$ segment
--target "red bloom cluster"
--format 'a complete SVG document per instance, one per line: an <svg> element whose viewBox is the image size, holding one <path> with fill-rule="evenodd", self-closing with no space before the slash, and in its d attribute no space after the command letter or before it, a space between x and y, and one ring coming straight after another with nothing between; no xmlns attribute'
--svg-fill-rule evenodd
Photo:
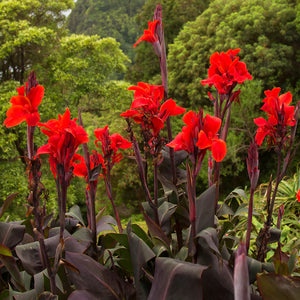
<svg viewBox="0 0 300 300"><path fill-rule="evenodd" d="M131 117L136 123L140 123L142 125L142 129L146 131L150 129L152 130L152 136L157 137L160 131L163 127L165 122L168 117L181 114L185 112L185 109L179 106L177 106L174 100L170 99L165 102L161 105L161 102L164 96L164 90L163 86L154 85L150 85L147 83L139 82L137 86L132 86L127 89L130 90L134 90L134 100L131 105L131 109L120 115L127 118Z"/></svg>
<svg viewBox="0 0 300 300"><path fill-rule="evenodd" d="M244 62L240 62L239 57L235 56L239 53L240 49L229 49L226 53L222 52L221 53L217 52L213 53L210 58L210 63L211 65L208 71L208 79L203 80L200 82L204 85L208 84L210 87L214 85L220 94L226 94L230 92L235 87L237 83L241 84L247 79L251 80L252 78L248 71Z"/></svg>
<svg viewBox="0 0 300 300"><path fill-rule="evenodd" d="M156 42L158 39L157 35L155 33L155 29L158 22L158 20L154 20L153 22L149 21L148 24L148 29L144 30L144 33L137 41L133 46L133 47L137 47L135 46L142 41L146 41L152 43Z"/></svg>
<svg viewBox="0 0 300 300"><path fill-rule="evenodd" d="M292 96L290 92L288 92L279 96L280 88L278 87L270 91L270 90L265 91L266 98L263 100L264 104L261 109L267 113L268 121L261 117L254 119L255 124L259 126L256 135L256 142L260 147L266 135L270 137L268 143L269 145L273 144L277 144L278 138L281 139L285 137L287 133L287 126L293 126L297 123L294 118L294 114L295 106L289 106L292 100Z"/></svg>
<svg viewBox="0 0 300 300"><path fill-rule="evenodd" d="M26 81L26 91L24 86L17 88L18 95L11 98L10 102L12 105L8 110L6 114L7 118L5 119L4 124L8 127L12 127L17 125L25 121L27 122L28 126L35 126L39 122L40 118L38 111L38 107L41 102L44 95L44 87L40 85L36 84L35 86L30 86Z"/></svg>
<svg viewBox="0 0 300 300"><path fill-rule="evenodd" d="M132 144L121 136L120 134L116 133L109 135L109 130L108 125L103 128L99 128L94 131L95 135L97 139L95 143L98 148L98 142L100 142L103 155L104 161L106 161L110 159L112 164L117 163L123 158L121 153L116 153L120 149L125 149L130 148Z"/></svg>
<svg viewBox="0 0 300 300"><path fill-rule="evenodd" d="M184 115L183 120L187 126L183 127L181 132L176 136L174 140L170 142L167 146L174 148L174 151L184 150L191 154L196 152L196 145L201 151L206 149L212 151L213 158L218 162L222 160L225 156L227 151L226 143L222 140L218 138L217 132L219 131L221 125L221 121L219 118L211 116L208 113L203 119L203 114L201 110L198 114L192 111L190 111Z"/></svg>
<svg viewBox="0 0 300 300"><path fill-rule="evenodd" d="M84 177L87 179L88 173L84 158L82 157L81 156L80 162L75 164L74 167L73 173L75 176ZM90 155L90 166L91 170L100 165L103 167L101 168L105 170L105 167L104 160L101 154L96 152L94 150L92 155ZM99 176L101 177L103 176L100 172Z"/></svg>
<svg viewBox="0 0 300 300"><path fill-rule="evenodd" d="M297 195L297 199L299 203L300 201L300 189L299 189Z"/></svg>
<svg viewBox="0 0 300 300"><path fill-rule="evenodd" d="M55 177L57 173L57 164L61 164L64 168L65 173L68 173L73 165L74 162L82 159L80 155L76 154L77 149L80 144L87 143L89 139L87 134L83 127L78 125L76 122L77 119L71 120L70 110L67 108L65 113L57 119L50 120L46 123L39 123L38 126L44 128L40 128L42 132L49 137L47 144L39 148L37 152L38 155L43 154L50 154L49 161L51 170Z"/></svg>

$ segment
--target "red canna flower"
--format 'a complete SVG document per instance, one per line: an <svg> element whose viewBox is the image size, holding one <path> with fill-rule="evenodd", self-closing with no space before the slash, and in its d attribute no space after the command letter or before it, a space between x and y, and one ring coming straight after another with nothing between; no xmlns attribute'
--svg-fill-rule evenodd
<svg viewBox="0 0 300 300"><path fill-rule="evenodd" d="M300 201L300 189L299 189L297 195L297 199L299 203Z"/></svg>
<svg viewBox="0 0 300 300"><path fill-rule="evenodd" d="M154 22L149 21L148 24L148 29L144 30L144 33L137 41L133 46L133 47L137 47L135 46L142 41L146 41L150 43L154 43L154 42L158 41L158 38L156 34L155 35L155 30L156 26L159 21L157 20L152 21Z"/></svg>
<svg viewBox="0 0 300 300"><path fill-rule="evenodd" d="M100 142L104 160L106 161L111 158L111 164L117 163L123 158L121 153L116 153L120 149L125 149L130 148L132 144L121 136L120 134L116 133L115 133L110 136L109 133L109 129L107 124L104 128L99 128L94 131L97 141L96 139L95 143L98 148L98 142Z"/></svg>
<svg viewBox="0 0 300 300"><path fill-rule="evenodd" d="M73 173L75 176L81 177L85 177L86 181L87 180L87 176L88 174L87 169L84 158L82 156L79 162L74 164L74 168ZM101 154L96 152L95 150L91 156L90 154L90 166L91 170L100 165L101 165L104 172L105 174L105 167L104 160ZM100 173L99 176L100 178L104 176Z"/></svg>
<svg viewBox="0 0 300 300"><path fill-rule="evenodd" d="M288 126L295 126L296 122L294 116L295 106L289 106L292 100L292 96L290 92L283 94L279 97L280 88L275 88L271 91L269 90L265 91L266 98L263 100L264 104L261 109L267 113L268 121L261 117L254 119L255 124L260 127L257 130L257 131L255 140L260 147L265 137L269 135L268 145L278 144L278 142L282 142L288 133Z"/></svg>
<svg viewBox="0 0 300 300"><path fill-rule="evenodd" d="M214 159L218 162L222 161L227 153L227 149L225 141L222 140L218 138L217 132L218 132L221 126L221 119L211 116L207 113L205 117L203 120L203 125L202 129L199 133L198 137L198 141L196 144L199 148L200 149L207 149L211 151L212 151L212 155Z"/></svg>
<svg viewBox="0 0 300 300"><path fill-rule="evenodd" d="M11 98L10 102L12 105L6 113L7 117L3 123L8 127L12 127L17 125L25 121L27 122L28 126L36 126L40 119L40 116L38 112L38 107L41 102L44 95L44 87L38 84L35 77L34 73L30 73L28 80L26 83L26 91L24 86L17 88L18 95ZM33 77L32 82L30 79Z"/></svg>
<svg viewBox="0 0 300 300"><path fill-rule="evenodd" d="M38 123L38 127L44 127L40 129L43 133L49 137L47 144L39 148L37 152L38 155L43 154L50 154L49 161L51 170L55 177L57 172L56 166L59 164L63 166L65 173L71 172L71 168L76 160L81 160L81 155L75 154L80 144L87 143L89 139L87 134L83 128L76 123L77 119L71 120L70 110L67 108L63 116L59 115L58 120L54 119L50 120L46 123Z"/></svg>
<svg viewBox="0 0 300 300"><path fill-rule="evenodd" d="M269 118L269 122L274 125L277 125L279 118L283 118L281 121L281 125L285 126L289 125L290 126L294 126L296 122L294 118L294 114L295 106L288 106L292 101L292 93L288 92L279 96L280 88L279 86L271 91L269 90L265 91L266 98L263 100L264 104L261 109L266 112Z"/></svg>
<svg viewBox="0 0 300 300"><path fill-rule="evenodd" d="M137 86L132 86L127 89L130 90L134 90L134 100L131 105L131 109L121 114L122 117L131 118L137 123L141 123L143 132L153 131L150 135L153 137L157 137L164 124L168 117L184 113L185 109L179 106L177 106L174 100L170 99L165 102L161 105L164 95L164 90L163 86L151 85L147 83L139 82Z"/></svg>
<svg viewBox="0 0 300 300"><path fill-rule="evenodd" d="M251 80L252 78L248 71L244 62L240 62L237 55L241 49L229 49L226 53L222 52L221 53L217 52L213 53L210 58L210 63L211 65L208 71L208 78L200 82L204 85L208 84L210 87L214 85L220 94L226 94L230 92L238 83L241 84L247 79Z"/></svg>
<svg viewBox="0 0 300 300"><path fill-rule="evenodd" d="M184 115L183 120L186 125L182 128L182 132L177 135L174 140L170 142L167 146L174 148L174 151L184 150L193 155L197 151L197 147L201 150L208 150L212 151L213 158L218 162L222 160L225 156L227 151L226 144L223 140L219 139L217 133L219 130L221 125L221 121L218 117L213 117L208 114L207 113L204 119L202 110L197 114L192 111L189 112Z"/></svg>
<svg viewBox="0 0 300 300"><path fill-rule="evenodd" d="M191 154L195 152L195 141L197 141L198 135L202 127L202 111L198 114L192 111L190 111L184 115L183 120L186 125L188 125L182 128L182 132L181 132L176 136L174 140L170 142L167 146L170 147L174 148L174 151L177 151L184 150Z"/></svg>

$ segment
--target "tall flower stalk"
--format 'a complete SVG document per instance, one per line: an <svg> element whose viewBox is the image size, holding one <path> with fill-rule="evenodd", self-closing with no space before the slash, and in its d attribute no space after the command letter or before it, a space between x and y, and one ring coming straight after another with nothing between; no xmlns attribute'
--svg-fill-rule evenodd
<svg viewBox="0 0 300 300"><path fill-rule="evenodd" d="M231 106L234 101L239 101L240 90L234 91L235 87L239 84L241 84L247 79L251 80L252 78L248 71L244 62L239 61L239 57L237 55L241 49L231 49L226 52L216 52L211 55L210 60L211 65L208 71L208 78L200 82L204 85L214 86L217 90L215 98L211 93L208 93L209 97L214 103L214 116L220 118L222 123L219 132L220 137L226 142L227 138L231 114ZM217 204L219 196L219 189L220 169L221 165L220 162L216 162L214 170L213 182L217 184L215 204L215 211L217 208Z"/></svg>
<svg viewBox="0 0 300 300"><path fill-rule="evenodd" d="M168 76L167 67L166 48L165 43L163 26L162 19L162 8L160 4L158 4L154 12L153 22L149 21L148 24L148 29L144 30L144 33L133 46L134 47L142 41L146 41L152 44L154 51L159 59L161 74L162 84L164 92L163 95L163 100L167 102L168 96ZM173 179L173 184L176 185L177 181L175 162L174 150L171 148L169 152L170 156L172 177ZM167 117L166 120L168 136L168 143L173 139L172 134L171 122L169 117Z"/></svg>
<svg viewBox="0 0 300 300"><path fill-rule="evenodd" d="M96 138L95 145L99 147L98 143L102 144L101 145L102 155L104 162L105 168L102 174L104 179L107 195L111 202L117 223L120 234L123 230L120 218L113 198L111 180L111 171L115 163L119 163L119 161L123 158L122 154L117 152L120 149L126 149L130 148L132 144L121 136L120 134L116 133L109 135L109 130L108 125L103 128L99 128L94 131Z"/></svg>
<svg viewBox="0 0 300 300"><path fill-rule="evenodd" d="M270 190L267 201L268 203L267 219L264 224L264 228L260 233L261 244L258 250L258 259L262 261L265 259L266 252L266 248L270 234L269 232L272 222L273 211L278 187L286 172L288 166L295 154L297 147L293 149L299 116L300 100L295 107L289 105L292 101L292 96L290 92L288 92L279 96L281 88L273 88L275 89L265 91L266 98L263 100L264 104L261 109L267 114L268 120L261 117L254 119L255 124L259 126L256 135L255 139L258 146L262 145L264 139L268 136L267 141L268 149L274 148L277 155L277 168L275 185L271 194L271 184L269 188Z"/></svg>
<svg viewBox="0 0 300 300"><path fill-rule="evenodd" d="M43 218L45 217L44 210L40 206L40 197L43 193L43 189L40 181L41 175L40 169L41 165L40 159L35 157L34 144L34 133L36 126L40 120L40 116L38 112L38 108L44 96L44 87L37 82L36 75L33 71L29 73L28 79L24 86L17 88L18 95L11 98L10 102L12 105L6 113L7 117L4 122L5 127L12 127L18 125L26 120L27 126L27 152L28 160L29 188L30 193L28 199L29 205L33 205L34 224L34 228L33 230L39 243L41 254L41 259L43 267L47 269L50 279L50 286L52 294L56 294L56 289L55 274L51 267L44 241Z"/></svg>
<svg viewBox="0 0 300 300"><path fill-rule="evenodd" d="M260 172L258 168L259 161L258 156L258 152L257 145L254 141L253 143L251 143L249 148L248 151L247 166L248 174L250 181L250 194L248 212L247 226L246 241L245 248L246 246L246 253L248 253L250 245L250 241L252 225L253 209L253 202L255 189L257 185L259 177Z"/></svg>
<svg viewBox="0 0 300 300"><path fill-rule="evenodd" d="M49 154L49 160L50 168L54 176L56 183L58 198L60 229L60 240L63 245L63 237L65 226L65 219L67 196L67 190L70 184L73 173L73 170L75 161L80 160L81 156L76 153L80 144L87 143L89 139L87 134L83 128L76 123L77 119L71 120L71 115L68 107L63 115L59 115L58 119L54 119L50 120L46 123L39 123L38 125L43 133L48 136L48 143L38 149L37 153L38 155L45 154Z"/></svg>
<svg viewBox="0 0 300 300"><path fill-rule="evenodd" d="M130 134L134 149L141 179L148 202L153 209L156 217L156 222L158 222L158 215L157 211L158 207L158 166L162 147L165 143L165 139L160 136L161 129L163 128L166 121L169 117L181 114L185 112L185 109L177 105L174 100L169 99L163 103L164 95L164 87L157 85L151 85L147 83L139 82L137 86L133 86L129 87L129 90L134 90L134 99L129 110L128 110L120 115L128 120L128 132L132 131L129 119L134 119L132 120L140 125L143 138L144 138L145 150L147 152L152 156L154 168L154 185L153 200L149 193L145 171L142 163L139 158L140 156L140 151L137 143L134 137L133 133Z"/></svg>
<svg viewBox="0 0 300 300"><path fill-rule="evenodd" d="M226 143L222 140L218 138L217 132L219 131L221 124L221 120L208 114L203 118L203 111L201 108L198 113L190 111L184 115L183 120L186 125L182 128L182 132L177 135L174 140L170 142L167 146L172 148L176 151L185 150L189 155L188 157L191 164L191 168L188 162L186 163L187 175L187 192L189 203L189 216L191 224L191 239L194 240L196 233L196 224L195 226L197 212L196 211L196 180L202 166L203 160L208 149L211 152L214 159L219 163L225 157L227 150Z"/></svg>

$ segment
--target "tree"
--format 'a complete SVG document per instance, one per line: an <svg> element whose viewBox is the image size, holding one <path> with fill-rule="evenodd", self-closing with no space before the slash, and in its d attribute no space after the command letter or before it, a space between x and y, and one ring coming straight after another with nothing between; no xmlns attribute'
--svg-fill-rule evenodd
<svg viewBox="0 0 300 300"><path fill-rule="evenodd" d="M153 13L157 4L162 4L162 12L163 24L165 35L165 39L167 46L167 52L168 50L168 45L172 43L186 22L193 21L198 16L207 8L209 1L205 0L149 0L145 4L142 11L138 14L137 19L141 35L147 26L148 21L153 19ZM126 78L133 82L143 81L147 82L151 80L155 80L155 83L160 84L160 78L158 75L160 72L159 63L154 63L157 59L152 47L145 43L143 43L138 45L135 49L136 56L134 65L130 68L126 75ZM158 78L152 78L156 76Z"/></svg>
<svg viewBox="0 0 300 300"><path fill-rule="evenodd" d="M71 32L77 34L98 35L101 37L113 37L121 44L121 48L130 59L133 60L134 56L132 45L136 40L138 32L138 28L134 17L144 4L146 0L115 0L111 1L97 0L78 0L69 17L68 26Z"/></svg>
<svg viewBox="0 0 300 300"><path fill-rule="evenodd" d="M73 0L62 0L56 1L50 0L40 1L36 0L12 1L5 0L0 2L0 70L0 82L12 80L23 82L26 71L33 65L38 62L40 63L50 53L57 43L59 38L65 33L64 22L66 18L63 12L73 7Z"/></svg>
<svg viewBox="0 0 300 300"><path fill-rule="evenodd" d="M206 78L210 55L216 51L227 51L228 49L241 48L240 56L247 66L253 78L263 80L263 89L269 89L280 85L284 90L291 89L294 93L300 90L300 66L299 51L300 41L299 18L299 6L296 1L280 0L273 1L269 0L265 1L261 0L250 1L234 0L227 1L223 0L216 0L211 2L209 8L194 21L187 24L183 29L170 47L169 57L170 79L170 93L176 98L180 99L188 106L203 104L204 89L200 81Z"/></svg>
<svg viewBox="0 0 300 300"><path fill-rule="evenodd" d="M35 70L39 81L45 88L45 95L39 109L42 123L55 117L69 106L73 117L77 116L79 106L85 111L93 113L96 117L91 117L86 121L91 121L103 114L108 118L115 118L115 108L122 109L121 103L130 105L130 95L127 91L128 83L115 80L117 72L124 73L129 60L119 48L119 44L112 38L101 38L97 36L74 35L68 36L65 27L65 17L62 12L72 6L73 1L37 1L4 1L0 2L1 33L0 38L2 43L0 47L0 100L1 108L0 121L3 125L6 111L10 106L9 99L16 94L16 87L23 85L24 80L28 74L28 70ZM25 201L27 194L27 184L25 172L26 142L26 125L21 123L18 127L8 129L2 125L0 129L0 166L3 176L0 181L2 200L12 193L17 191L21 192L14 204L20 208ZM49 190L48 208L52 208L56 198L55 185L46 160L42 171L44 183ZM81 184L82 189L72 189L68 199L69 203L84 203L84 181L77 179L76 185ZM46 141L37 128L35 134L35 144L41 146ZM19 208L13 207L14 211L20 212ZM19 185L14 185L12 181L17 181ZM88 134L93 134L92 128ZM94 128L100 126L95 124ZM10 171L5 171L9 167Z"/></svg>

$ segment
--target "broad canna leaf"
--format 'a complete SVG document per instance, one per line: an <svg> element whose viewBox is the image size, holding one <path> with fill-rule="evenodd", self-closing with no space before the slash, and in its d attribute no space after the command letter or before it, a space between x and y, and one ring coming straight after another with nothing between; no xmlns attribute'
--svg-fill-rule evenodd
<svg viewBox="0 0 300 300"><path fill-rule="evenodd" d="M169 235L171 231L171 218L174 213L175 213L177 207L178 206L169 202L165 201L162 205L159 206L158 211L160 226L163 231L166 235Z"/></svg>
<svg viewBox="0 0 300 300"><path fill-rule="evenodd" d="M97 234L99 234L104 231L115 231L114 227L111 225L117 226L117 222L116 221L112 216L108 215L107 215L100 218L96 225L97 230Z"/></svg>
<svg viewBox="0 0 300 300"><path fill-rule="evenodd" d="M257 276L257 280L258 288L264 300L300 300L300 279L295 277L285 276L273 273L267 274L261 274Z"/></svg>
<svg viewBox="0 0 300 300"><path fill-rule="evenodd" d="M136 292L137 299L147 299L147 296L150 290L149 285L149 281L145 277L145 271L141 268L145 268L148 261L149 261L155 257L155 254L149 246L140 238L132 231L131 224L129 221L127 228L130 253L133 271L135 280Z"/></svg>
<svg viewBox="0 0 300 300"><path fill-rule="evenodd" d="M209 267L196 264L194 264L177 260L170 258L157 258L155 265L155 272L151 290L149 295L148 300L162 300L185 299L198 299L196 300L207 299L203 297L203 286L201 278L202 278L203 271Z"/></svg>
<svg viewBox="0 0 300 300"><path fill-rule="evenodd" d="M216 186L217 185L212 185L196 199L196 234L209 227L214 227L215 209Z"/></svg>
<svg viewBox="0 0 300 300"><path fill-rule="evenodd" d="M216 230L212 227L202 231L197 235L198 239L197 258L197 262L201 265L206 265L210 267L203 272L201 280L203 287L203 295L205 300L224 300L222 299L230 300L234 300L234 292L233 277L227 261L222 258L221 254L218 249L218 238Z"/></svg>
<svg viewBox="0 0 300 300"><path fill-rule="evenodd" d="M0 222L0 244L2 244L12 250L12 249L22 241L25 233L25 226L14 223L4 223Z"/></svg>
<svg viewBox="0 0 300 300"><path fill-rule="evenodd" d="M84 300L82 299L89 300L96 300L100 299L98 294L93 293L95 294L88 292L90 291L84 290L74 290L76 291L72 292L68 298L68 300Z"/></svg>
<svg viewBox="0 0 300 300"><path fill-rule="evenodd" d="M84 254L66 252L66 260L77 268L78 272L76 272L72 269L67 268L66 270L69 278L78 290L85 290L93 294L98 296L98 299L108 299L106 300L115 299L121 299L126 293L130 294L131 293L125 284L116 272L112 271L104 266L100 264L88 256Z"/></svg>
<svg viewBox="0 0 300 300"><path fill-rule="evenodd" d="M17 265L16 261L11 252L9 248L5 246L0 244L0 260L12 277L15 282L16 285L20 292L21 291L25 291L24 282Z"/></svg>
<svg viewBox="0 0 300 300"><path fill-rule="evenodd" d="M66 216L72 217L73 218L77 220L84 226L85 226L84 219L83 221L82 215L80 209L81 208L77 205L73 205L75 206L72 206L66 214Z"/></svg>

